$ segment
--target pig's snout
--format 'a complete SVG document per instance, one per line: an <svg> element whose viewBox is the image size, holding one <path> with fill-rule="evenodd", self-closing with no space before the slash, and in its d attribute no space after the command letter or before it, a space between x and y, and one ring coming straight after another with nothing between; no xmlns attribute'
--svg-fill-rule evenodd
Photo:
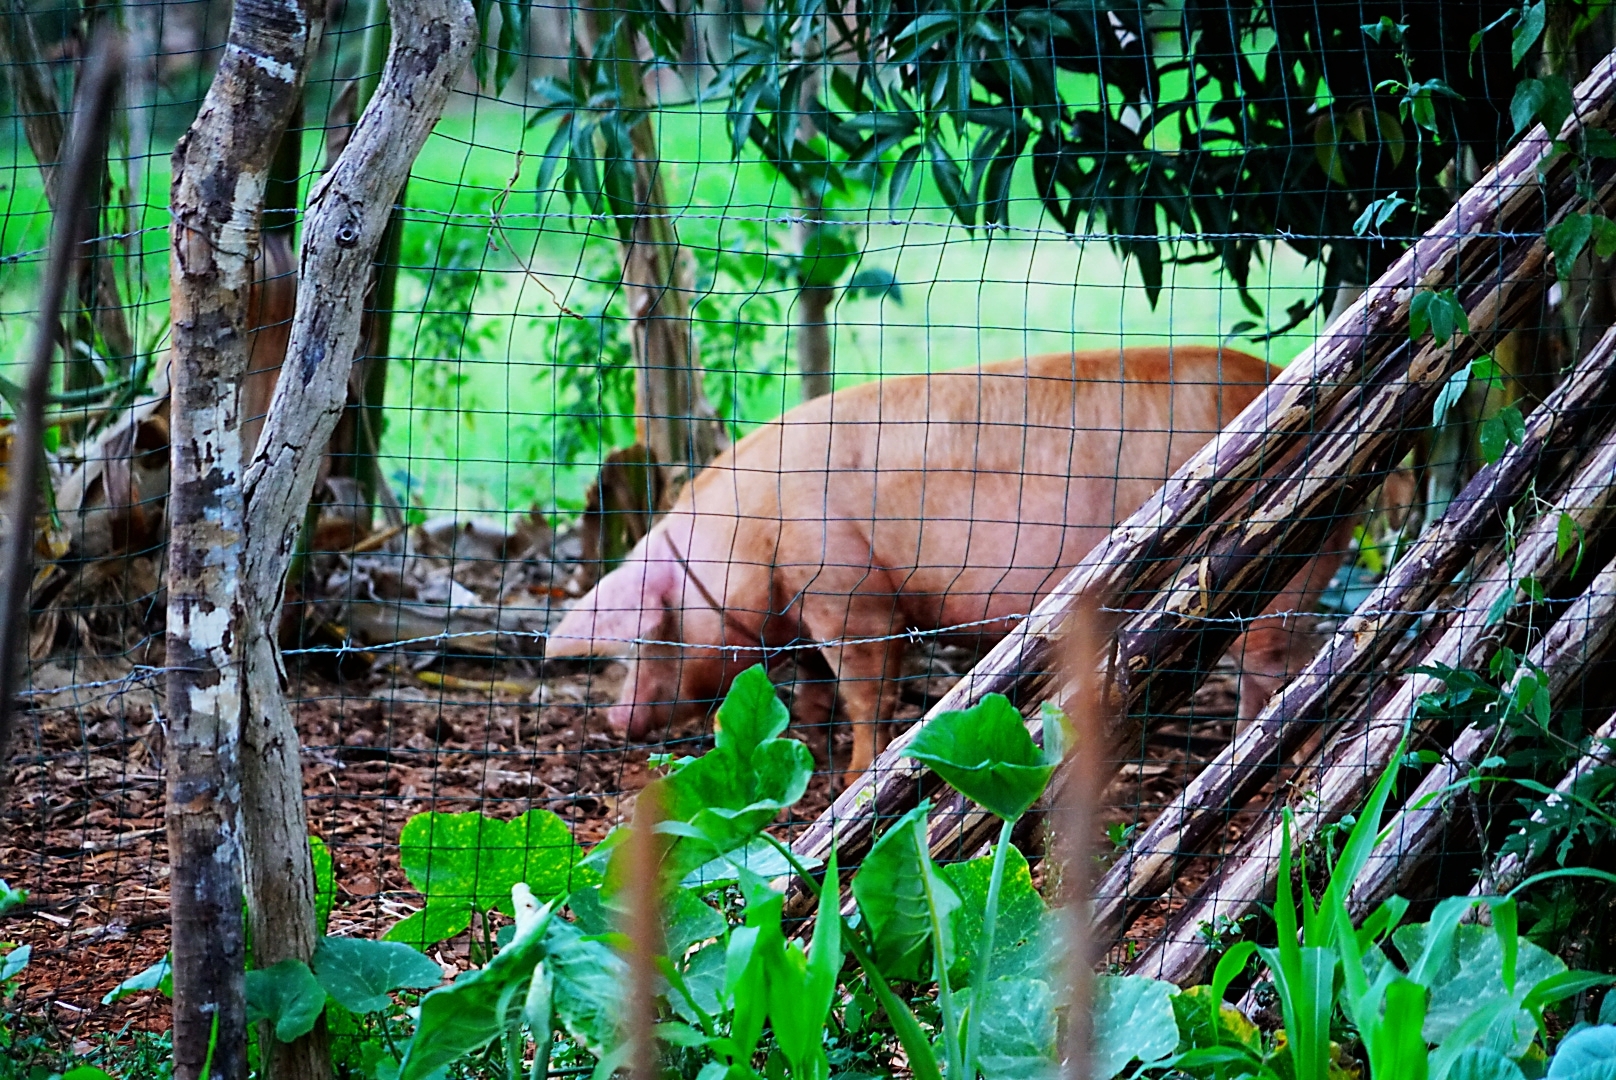
<svg viewBox="0 0 1616 1080"><path fill-rule="evenodd" d="M671 721L672 709L670 704L652 703L624 698L609 708L607 714L608 723L613 732L628 740L635 741L643 740L654 731L667 725Z"/></svg>

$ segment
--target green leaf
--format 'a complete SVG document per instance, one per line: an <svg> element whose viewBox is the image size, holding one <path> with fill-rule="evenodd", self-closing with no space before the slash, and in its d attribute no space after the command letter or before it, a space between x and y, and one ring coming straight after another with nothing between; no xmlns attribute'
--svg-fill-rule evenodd
<svg viewBox="0 0 1616 1080"><path fill-rule="evenodd" d="M714 749L703 756L679 763L669 775L657 782L667 818L660 830L672 839L662 865L669 881L679 881L692 871L753 841L784 810L805 794L814 767L812 754L804 743L780 736L789 723L789 714L759 664L739 674L719 711ZM617 890L628 873L620 852L612 852L608 875L608 892Z"/></svg>
<svg viewBox="0 0 1616 1080"><path fill-rule="evenodd" d="M1433 405L1433 414L1432 423L1434 427L1442 427L1450 410L1462 398L1471 378L1472 365L1467 365L1451 375L1439 393Z"/></svg>
<svg viewBox="0 0 1616 1080"><path fill-rule="evenodd" d="M11 887L4 879L0 879L0 916L24 904L29 894L27 890Z"/></svg>
<svg viewBox="0 0 1616 1080"><path fill-rule="evenodd" d="M485 967L465 972L452 984L432 991L422 999L415 1033L405 1049L397 1080L423 1080L491 1041L521 1019L526 992L536 964L545 958L550 928L568 925L553 918L553 904L540 907L525 886L517 886L513 901L517 924L512 940L495 955Z"/></svg>
<svg viewBox="0 0 1616 1080"><path fill-rule="evenodd" d="M106 994L100 1001L105 1005L112 1004L136 993L157 990L167 996L172 996L172 970L171 957L166 954L163 958L137 974L123 981Z"/></svg>
<svg viewBox="0 0 1616 1080"><path fill-rule="evenodd" d="M975 205L965 188L962 174L957 164L941 143L934 139L928 139L927 143L933 180L945 202L961 223L969 227L975 225Z"/></svg>
<svg viewBox="0 0 1616 1080"><path fill-rule="evenodd" d="M1526 1080L1523 1072L1515 1062L1492 1048L1478 1045L1468 1048L1457 1055L1449 1067L1445 1080Z"/></svg>
<svg viewBox="0 0 1616 1080"><path fill-rule="evenodd" d="M385 939L422 946L454 936L469 926L471 912L495 909L511 915L511 888L524 883L538 899L550 899L587 882L577 869L582 853L564 822L549 810L534 809L507 822L475 812L418 814L407 822L400 836L400 862L411 883L428 898L424 909L390 929Z"/></svg>
<svg viewBox="0 0 1616 1080"><path fill-rule="evenodd" d="M626 963L601 941L590 940L571 924L559 919L552 919L544 941L546 969L553 981L553 999L556 1018L570 1036L599 1058L616 1042L627 976Z"/></svg>
<svg viewBox="0 0 1616 1080"><path fill-rule="evenodd" d="M1504 407L1494 416L1482 422L1478 431L1478 440L1485 463L1491 464L1499 460L1509 444L1519 445L1523 443L1525 434L1524 420L1517 406L1510 405Z"/></svg>
<svg viewBox="0 0 1616 1080"><path fill-rule="evenodd" d="M1584 213L1573 213L1545 231L1545 242L1554 256L1557 277L1564 282L1570 277L1575 260L1583 250L1593 233L1593 217Z"/></svg>
<svg viewBox="0 0 1616 1080"><path fill-rule="evenodd" d="M326 992L305 963L295 959L286 959L269 968L246 972L246 1001L248 1023L269 1021L276 1039L282 1042L291 1042L312 1030L326 1004Z"/></svg>
<svg viewBox="0 0 1616 1080"><path fill-rule="evenodd" d="M60 1080L116 1080L112 1075L95 1066L81 1065L61 1075Z"/></svg>
<svg viewBox="0 0 1616 1080"><path fill-rule="evenodd" d="M315 977L332 998L352 1012L360 1014L390 1010L394 1005L389 993L399 988L432 989L442 982L443 974L437 963L406 944L357 938L324 938L317 943L312 966Z"/></svg>
<svg viewBox="0 0 1616 1080"><path fill-rule="evenodd" d="M1002 694L989 694L970 710L946 712L924 725L902 753L929 766L959 792L1007 822L1016 820L1040 797L1054 769L1034 743L1019 712Z"/></svg>
<svg viewBox="0 0 1616 1080"><path fill-rule="evenodd" d="M1110 1080L1131 1061L1153 1062L1171 1055L1178 1045L1179 1033L1172 1001L1176 988L1170 983L1141 976L1100 976L1095 978L1093 1080Z"/></svg>
<svg viewBox="0 0 1616 1080"><path fill-rule="evenodd" d="M334 869L332 855L324 840L316 836L309 837L311 860L314 873L316 893L315 901L317 930L322 936L326 933L335 898Z"/></svg>
<svg viewBox="0 0 1616 1080"><path fill-rule="evenodd" d="M1519 67L1543 32L1546 19L1546 0L1537 0L1536 3L1525 5L1513 32L1511 54L1513 67Z"/></svg>
<svg viewBox="0 0 1616 1080"><path fill-rule="evenodd" d="M31 957L32 945L22 945L11 950L0 958L0 985L20 974L29 964Z"/></svg>
<svg viewBox="0 0 1616 1080"><path fill-rule="evenodd" d="M980 1021L980 1047L977 1059L984 1080L1039 1080L1056 1075L1056 1015L1058 1003L1048 984L1039 979L994 979L985 984L986 996ZM1108 1075L1096 1068L1093 1080L1108 1080ZM1102 1032L1101 1019L1097 1014L1095 1031Z"/></svg>
<svg viewBox="0 0 1616 1080"><path fill-rule="evenodd" d="M994 956L989 978L1048 978L1051 954L1059 948L1059 919L1050 916L1047 905L1032 883L1028 862L1014 847L1007 854L994 945ZM984 922L984 914L993 857L989 856L943 866L942 871L963 900L954 917L953 934L957 959L950 972L952 986L956 989L971 985Z"/></svg>
<svg viewBox="0 0 1616 1080"><path fill-rule="evenodd" d="M1455 332L1469 333L1468 316L1452 289L1440 291L1425 290L1416 294L1411 300L1409 314L1411 340L1418 340L1429 329L1436 345L1444 345L1452 338Z"/></svg>
<svg viewBox="0 0 1616 1080"><path fill-rule="evenodd" d="M1393 933L1392 940L1403 957L1410 962L1409 975L1431 991L1423 1032L1428 1044L1440 1044L1461 1027L1471 1015L1493 1003L1513 1001L1523 1007L1532 986L1565 971L1567 966L1552 954L1524 939L1519 940L1516 962L1516 992L1508 994L1503 981L1504 950L1492 928L1475 925L1459 925L1433 939L1431 927L1438 925L1435 917L1431 923L1406 925ZM1490 1029L1499 1041L1491 1044L1520 1054L1537 1032L1534 1020L1522 1007L1506 1011Z"/></svg>
<svg viewBox="0 0 1616 1080"><path fill-rule="evenodd" d="M951 930L952 916L961 903L958 893L930 857L926 837L926 824L930 806L929 799L898 820L875 844L852 882L852 890L875 950L875 959L885 975L902 980L920 980L930 966L935 915L946 965L951 966L954 953Z"/></svg>
<svg viewBox="0 0 1616 1080"><path fill-rule="evenodd" d="M1549 138L1557 138L1565 121L1572 113L1574 104L1569 83L1560 75L1550 75L1539 79L1525 79L1518 84L1510 107L1510 113L1514 126L1514 135L1519 136L1537 120L1542 120Z"/></svg>
<svg viewBox="0 0 1616 1080"><path fill-rule="evenodd" d="M1616 1080L1616 1027L1602 1025L1584 1028L1569 1035L1561 1042L1547 1072L1547 1080Z"/></svg>
<svg viewBox="0 0 1616 1080"><path fill-rule="evenodd" d="M895 212L899 211L905 193L907 189L915 166L924 147L918 143L905 149L893 166L889 184L889 208Z"/></svg>

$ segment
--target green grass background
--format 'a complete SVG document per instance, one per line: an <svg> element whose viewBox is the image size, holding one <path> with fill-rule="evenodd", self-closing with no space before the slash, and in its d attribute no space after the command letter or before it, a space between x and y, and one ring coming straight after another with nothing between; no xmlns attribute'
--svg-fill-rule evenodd
<svg viewBox="0 0 1616 1080"><path fill-rule="evenodd" d="M550 129L529 127L521 105L460 93L416 164L405 200L410 209L393 337L384 451L395 486L423 511L494 514L536 506L552 513L577 507L599 456L633 429L622 416L592 431L565 410L569 394L624 387L623 375L599 385L591 376L603 355L622 363L627 349L623 304L609 285L619 251L609 223L575 215L561 195L534 191ZM1167 269L1167 287L1153 309L1137 277L1099 240L1070 240L1042 218L1024 165L1018 172L1010 231L988 237L953 223L924 175L897 212L879 201L845 199L837 214L861 235L864 265L892 272L902 299L842 298L833 310L836 384L1055 350L1155 343L1212 343L1247 316L1230 284L1208 264ZM722 114L671 108L657 116L668 193L699 292L697 342L710 375L708 389L740 432L796 403L791 326L793 289L776 269L795 249L791 192L768 167L749 157L734 161ZM0 350L14 359L25 340L47 222L38 175L13 117L0 157ZM144 347L159 348L166 333L168 138L132 169L120 234L138 338ZM1311 294L1317 274L1281 247L1252 274L1253 287L1276 322L1290 304ZM1263 345L1233 342L1283 365L1311 340L1317 321ZM562 313L562 306L586 315L603 307L615 316L591 327ZM322 160L321 133L306 134L304 163Z"/></svg>

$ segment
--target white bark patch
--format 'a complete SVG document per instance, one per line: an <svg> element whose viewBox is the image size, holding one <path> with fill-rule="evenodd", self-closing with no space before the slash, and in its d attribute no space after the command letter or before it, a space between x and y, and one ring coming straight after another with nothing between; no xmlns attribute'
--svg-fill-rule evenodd
<svg viewBox="0 0 1616 1080"><path fill-rule="evenodd" d="M240 58L244 62L257 68L274 78L289 84L296 81L297 72L293 65L253 51L235 43L227 45L227 53Z"/></svg>
<svg viewBox="0 0 1616 1080"><path fill-rule="evenodd" d="M250 286L251 266L250 256L259 232L257 208L262 206L267 183L267 172L244 170L237 176L231 218L220 226L215 249L215 260L223 287L235 291L245 290Z"/></svg>

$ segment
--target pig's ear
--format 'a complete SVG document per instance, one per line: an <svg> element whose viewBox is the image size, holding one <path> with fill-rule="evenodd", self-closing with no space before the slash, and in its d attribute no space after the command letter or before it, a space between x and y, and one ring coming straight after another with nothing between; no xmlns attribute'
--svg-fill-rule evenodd
<svg viewBox="0 0 1616 1080"><path fill-rule="evenodd" d="M634 560L609 573L568 611L560 623L549 633L545 655L553 657L622 656L632 651L634 641L658 636L668 613L666 607L669 582L662 581L661 567L642 560Z"/></svg>

